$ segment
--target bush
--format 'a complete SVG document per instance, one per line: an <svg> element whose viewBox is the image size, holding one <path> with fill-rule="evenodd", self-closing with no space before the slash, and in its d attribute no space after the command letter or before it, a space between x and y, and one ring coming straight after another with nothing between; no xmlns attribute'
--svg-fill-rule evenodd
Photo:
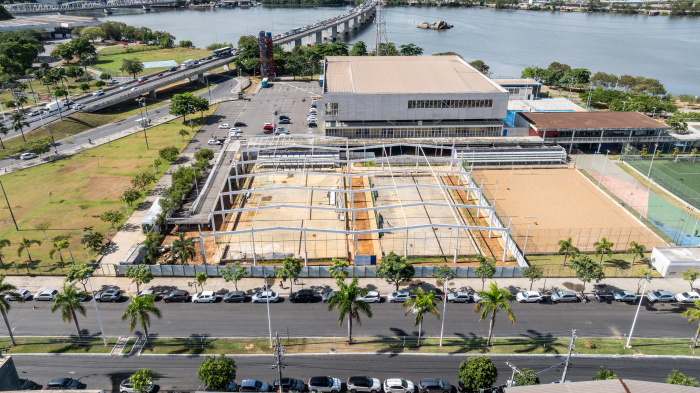
<svg viewBox="0 0 700 393"><path fill-rule="evenodd" d="M112 76L110 74L103 72L100 76L99 78L102 80L108 80L112 78Z"/></svg>
<svg viewBox="0 0 700 393"><path fill-rule="evenodd" d="M85 92L91 88L87 82L82 82L81 84L80 82L79 88L84 92Z"/></svg>
<svg viewBox="0 0 700 393"><path fill-rule="evenodd" d="M194 154L194 157L196 161L205 160L210 160L214 158L214 154L212 149L201 149Z"/></svg>
<svg viewBox="0 0 700 393"><path fill-rule="evenodd" d="M95 86L100 87L102 87L106 85L106 82L105 82L101 80L95 82Z"/></svg>
<svg viewBox="0 0 700 393"><path fill-rule="evenodd" d="M192 41L186 40L181 40L178 45L178 46L183 47L193 47L193 45Z"/></svg>
<svg viewBox="0 0 700 393"><path fill-rule="evenodd" d="M159 150L159 156L163 159L172 162L176 160L179 155L179 153L178 149L174 146L170 146Z"/></svg>

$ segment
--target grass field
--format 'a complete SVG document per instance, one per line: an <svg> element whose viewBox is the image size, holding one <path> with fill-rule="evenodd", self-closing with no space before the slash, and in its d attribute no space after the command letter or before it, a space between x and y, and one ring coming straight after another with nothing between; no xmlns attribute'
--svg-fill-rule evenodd
<svg viewBox="0 0 700 393"><path fill-rule="evenodd" d="M641 277L641 270L650 268L648 263L638 258L632 263L634 257L630 254L614 254L610 257L604 255L602 265L604 266L606 277ZM566 266L562 266L564 259L564 255L528 255L527 259L530 264L536 266L541 266L544 270L544 277L576 277L576 273L570 266L571 258L567 259ZM599 261L600 256L589 255L595 262ZM591 289L591 284L587 284L586 289ZM658 273L654 269L653 273L659 277ZM652 255L647 252L646 257L648 258ZM534 287L539 284L535 281Z"/></svg>
<svg viewBox="0 0 700 393"><path fill-rule="evenodd" d="M49 254L53 241L56 237L68 239L73 256L77 262L85 262L88 256L80 242L83 230L102 232L107 237L116 230L99 220L99 213L114 209L124 211L124 203L118 199L125 189L131 188L131 179L135 174L145 171L153 172L152 157L158 157L158 150L168 146L178 146L182 151L186 143L178 134L179 129L187 128L180 118L170 122L147 130L150 149L146 148L143 132L85 151L74 156L2 176L2 181L20 230L16 232L6 205L2 201L0 213L0 239L8 239L12 244L3 250L3 265L0 269L0 273L21 274L25 272L57 274L61 273L57 255L50 259ZM30 248L33 264L29 264L26 252L18 257L16 249L21 236L42 241L42 245L35 245ZM45 239L43 232L32 229L34 225L46 219L52 224ZM192 121L197 130L206 120L207 116L215 110L215 105L201 117L195 115ZM164 163L158 169L157 179L168 169L168 164ZM70 261L69 253L64 251L63 260ZM133 205L138 206L143 197ZM96 258L91 252L91 260Z"/></svg>
<svg viewBox="0 0 700 393"><path fill-rule="evenodd" d="M82 81L78 81L71 79L65 81L68 92L71 98L84 93L83 90L79 89L79 86ZM31 83L35 93L53 93L54 89L52 84L50 88L38 81L32 80ZM8 108L7 103L13 100L12 93L8 91L3 91L0 95L0 102L2 102L3 108L8 114L8 109L12 110L14 108ZM35 103L33 99L30 98L27 104L23 107L25 111L35 107L44 107L47 103L43 102ZM96 80L90 80L90 89L84 92L89 93L100 89L95 84ZM31 93L31 89L27 87L26 93Z"/></svg>
<svg viewBox="0 0 700 393"><path fill-rule="evenodd" d="M212 54L210 50L191 48L177 48L142 51L128 53L124 47L109 47L98 52L98 59L95 63L96 68L105 70L112 73L113 76L117 75L123 59L132 59L137 58L142 62L147 62L173 60L179 64L188 59L198 59ZM149 74L167 69L168 68L148 68L138 75Z"/></svg>
<svg viewBox="0 0 700 393"><path fill-rule="evenodd" d="M11 347L11 342L7 336L0 339L0 347L9 347L7 354L22 353L75 353L82 354L86 353L103 354L108 354L117 342L117 338L109 337L107 339L108 345L105 346L101 337L84 337L81 341L76 337L16 337L15 339L17 346ZM60 321L60 313L55 315L57 322Z"/></svg>
<svg viewBox="0 0 700 393"><path fill-rule="evenodd" d="M674 162L674 160L663 160L655 159L652 167L651 158L646 159L637 159L623 160L629 165L633 167L646 176L651 166L650 177L656 182L680 198L691 204L697 208L700 208L700 158L693 162Z"/></svg>

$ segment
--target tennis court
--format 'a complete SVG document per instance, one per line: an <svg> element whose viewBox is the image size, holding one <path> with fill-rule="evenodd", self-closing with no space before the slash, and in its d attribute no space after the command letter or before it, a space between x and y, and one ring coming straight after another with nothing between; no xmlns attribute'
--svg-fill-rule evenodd
<svg viewBox="0 0 700 393"><path fill-rule="evenodd" d="M655 158L653 162L651 158L627 157L623 157L623 161L637 170L645 176L650 172L650 176L655 182L696 208L700 208L700 159L695 160L695 157L684 157L678 161L674 158ZM651 172L648 171L651 166Z"/></svg>

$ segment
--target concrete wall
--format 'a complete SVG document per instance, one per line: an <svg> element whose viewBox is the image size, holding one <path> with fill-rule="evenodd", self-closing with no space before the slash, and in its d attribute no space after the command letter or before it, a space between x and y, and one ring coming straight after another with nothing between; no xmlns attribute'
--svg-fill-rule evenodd
<svg viewBox="0 0 700 393"><path fill-rule="evenodd" d="M21 388L18 375L13 361L11 357L7 356L0 358L0 391L17 390Z"/></svg>

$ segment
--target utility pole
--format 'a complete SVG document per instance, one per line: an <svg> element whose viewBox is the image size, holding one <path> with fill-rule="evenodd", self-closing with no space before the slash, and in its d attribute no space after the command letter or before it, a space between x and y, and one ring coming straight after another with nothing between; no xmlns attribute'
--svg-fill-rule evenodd
<svg viewBox="0 0 700 393"><path fill-rule="evenodd" d="M2 191L7 203L8 208L12 218L16 231L19 231L15 218L10 205L9 200L7 196L1 181L0 182L0 188L2 188Z"/></svg>
<svg viewBox="0 0 700 393"><path fill-rule="evenodd" d="M572 334L570 342L569 349L561 381L561 383L565 383L566 377L566 376L570 362L570 361L574 346L574 341L576 337L576 329L572 329Z"/></svg>
<svg viewBox="0 0 700 393"><path fill-rule="evenodd" d="M636 322L641 305L644 300L645 290L646 292L646 287L651 278L649 274L644 275L645 280L644 287L643 286L642 292L635 315L627 341L626 346L627 348L631 348L630 344Z"/></svg>
<svg viewBox="0 0 700 393"><path fill-rule="evenodd" d="M522 376L523 372L514 365L508 361L506 361L506 363L512 370L512 374L511 378L507 381L507 386L510 387L515 386L514 383L514 378L516 373L521 374Z"/></svg>
<svg viewBox="0 0 700 393"><path fill-rule="evenodd" d="M282 371L283 367L282 362L285 352L285 347L281 345L281 342L279 336L279 332L276 332L275 345L274 343L273 354L276 359L276 365L273 365L272 368L277 368L278 372L279 390L277 390L277 393L284 393L284 389L282 381Z"/></svg>

